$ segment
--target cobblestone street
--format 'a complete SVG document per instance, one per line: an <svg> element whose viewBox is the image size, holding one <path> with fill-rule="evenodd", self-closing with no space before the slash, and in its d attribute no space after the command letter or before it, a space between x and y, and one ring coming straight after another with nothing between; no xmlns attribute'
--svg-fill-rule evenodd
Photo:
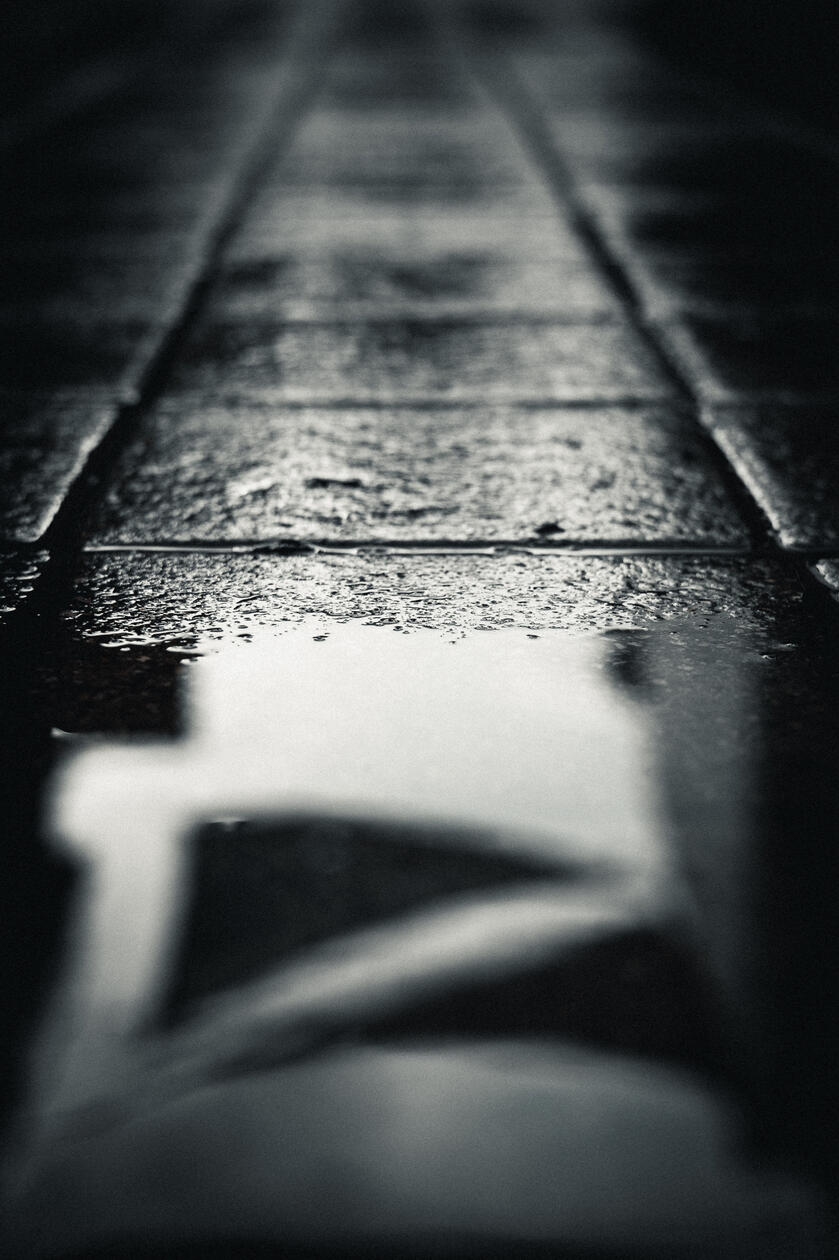
<svg viewBox="0 0 839 1260"><path fill-rule="evenodd" d="M166 10L135 0L118 31L64 11L64 61L32 38L30 87L7 85L0 285L0 805L7 822L2 886L3 1254L16 1257L549 1257L553 1260L827 1260L835 1254L837 1080L834 1032L839 720L839 177L838 135L790 106L680 62L628 0L388 4L370 0L173 0Z"/></svg>

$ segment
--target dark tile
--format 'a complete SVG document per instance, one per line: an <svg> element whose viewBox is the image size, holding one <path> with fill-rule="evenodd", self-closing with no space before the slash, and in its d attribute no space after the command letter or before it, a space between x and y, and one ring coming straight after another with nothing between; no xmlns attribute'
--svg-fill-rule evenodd
<svg viewBox="0 0 839 1260"><path fill-rule="evenodd" d="M715 408L707 410L707 420L721 446L778 534L783 546L813 550L839 548L839 431L837 407L763 406L755 408Z"/></svg>
<svg viewBox="0 0 839 1260"><path fill-rule="evenodd" d="M63 242L57 242L53 251L42 251L35 245L0 261L0 310L7 318L35 324L39 321L74 326L101 323L166 323L177 318L199 267L196 258L135 254L126 246L115 256L79 256Z"/></svg>
<svg viewBox="0 0 839 1260"><path fill-rule="evenodd" d="M812 272L819 259L831 257L837 213L836 186L820 194L808 186L789 190L778 185L773 192L757 188L721 195L716 190L616 189L591 185L584 196L609 246L622 257L630 261L636 256L669 258L674 262L720 258L753 261L757 266L768 257L789 258L791 269L797 261Z"/></svg>
<svg viewBox="0 0 839 1260"><path fill-rule="evenodd" d="M212 397L177 397L144 419L134 441L126 448L91 530L95 543L299 539L353 541L515 540L569 543L681 543L695 545L748 545L748 534L688 420L667 411L470 409L433 411L290 409L250 402L221 408Z"/></svg>
<svg viewBox="0 0 839 1260"><path fill-rule="evenodd" d="M174 373L175 388L205 392L222 389L230 395L268 390L271 402L411 402L592 401L661 400L670 397L673 390L659 372L650 352L629 328L610 324L578 325L473 325L444 322L401 321L357 325L285 326L275 322L260 324L225 323L205 325L195 331Z"/></svg>
<svg viewBox="0 0 839 1260"><path fill-rule="evenodd" d="M0 538L31 543L41 538L53 519L74 480L81 471L89 454L99 443L113 422L117 409L114 399L84 392L43 395L0 392L0 484L4 488L0 510Z"/></svg>
<svg viewBox="0 0 839 1260"><path fill-rule="evenodd" d="M839 312L839 271L832 256L804 258L770 256L722 259L692 258L687 250L681 258L642 255L626 259L626 270L646 312L652 319L669 319L683 314L738 317L744 314L765 319L781 313L794 314L819 313L828 316Z"/></svg>
<svg viewBox="0 0 839 1260"><path fill-rule="evenodd" d="M98 318L90 321L42 320L25 323L5 321L0 327L2 350L0 354L0 386L19 389L43 390L49 388L80 387L107 390L124 399L134 399L143 376L160 343L165 330L151 322L138 320L114 323Z"/></svg>
<svg viewBox="0 0 839 1260"><path fill-rule="evenodd" d="M839 393L839 358L835 352L839 340L839 323L838 319L801 316L784 319L714 319L697 317L659 325L664 341L693 388L704 402L715 403L830 399Z"/></svg>
<svg viewBox="0 0 839 1260"><path fill-rule="evenodd" d="M812 194L835 196L837 172L835 161L810 148L769 133L745 135L735 133L709 139L700 133L694 138L657 137L653 129L639 129L636 142L602 153L594 145L588 153L568 154L574 171L580 179L606 182L656 185L695 191L709 191L746 196L753 202L782 202L787 193L794 195L805 187Z"/></svg>

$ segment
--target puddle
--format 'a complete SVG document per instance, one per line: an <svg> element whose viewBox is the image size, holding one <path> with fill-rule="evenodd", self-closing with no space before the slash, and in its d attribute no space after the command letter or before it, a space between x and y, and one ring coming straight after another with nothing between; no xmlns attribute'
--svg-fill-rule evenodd
<svg viewBox="0 0 839 1260"><path fill-rule="evenodd" d="M777 1256L819 1256L820 1208L806 1181L747 1157L756 1132L748 1101L780 1060L767 1041L756 801L765 790L764 728L755 723L767 667L795 653L726 618L599 634L411 630L315 619L273 635L202 645L181 669L181 739L72 740L47 798L51 846L79 869L63 963L30 1061L29 1088L7 1156L7 1189L24 1255L55 1255L135 1237L198 1245L203 1237L394 1246L396 1255L425 1238L452 1256L497 1246L653 1247L668 1255L760 1256L769 1230Z"/></svg>

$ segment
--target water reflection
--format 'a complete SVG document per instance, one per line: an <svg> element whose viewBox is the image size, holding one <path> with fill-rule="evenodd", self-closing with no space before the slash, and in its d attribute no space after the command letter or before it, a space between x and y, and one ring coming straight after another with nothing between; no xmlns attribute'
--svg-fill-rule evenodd
<svg viewBox="0 0 839 1260"><path fill-rule="evenodd" d="M30 1090L8 1158L8 1183L25 1254L46 1255L137 1237L173 1243L230 1238L392 1246L397 1255L429 1238L443 1254L486 1254L487 1246L590 1246L607 1254L736 1255L825 1255L816 1193L796 1173L825 1171L811 1106L806 1150L799 1119L766 1099L778 1071L798 1099L811 1066L823 1101L832 1095L808 1045L773 1022L814 951L800 948L801 920L790 914L783 984L768 979L780 963L764 915L777 904L777 792L766 780L766 678L785 683L784 696L813 695L808 656L764 632L722 619L594 636L506 631L457 635L321 622L203 654L186 666L182 741L89 742L69 755L53 784L50 814L55 847L81 869L65 963L33 1057ZM823 788L824 765L809 778L826 813L813 821L811 845L822 841L835 801ZM802 754L807 722L780 728L790 758ZM791 888L800 914L814 894L799 870ZM800 1003L807 1035L821 1030L808 993Z"/></svg>

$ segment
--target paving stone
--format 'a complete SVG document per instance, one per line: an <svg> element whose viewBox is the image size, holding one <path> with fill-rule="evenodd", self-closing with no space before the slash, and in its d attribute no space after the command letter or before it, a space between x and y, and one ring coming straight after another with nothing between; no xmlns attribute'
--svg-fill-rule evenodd
<svg viewBox="0 0 839 1260"><path fill-rule="evenodd" d="M98 397L86 391L73 393L25 394L0 391L0 483L6 488L0 511L0 539L33 542L41 538L57 512L71 484L84 465L86 458L110 428L117 410L114 400L106 395Z"/></svg>
<svg viewBox="0 0 839 1260"><path fill-rule="evenodd" d="M702 400L711 403L808 400L831 399L839 393L839 358L835 352L839 340L839 322L834 318L802 316L768 320L692 318L660 325L660 332L671 353Z"/></svg>
<svg viewBox="0 0 839 1260"><path fill-rule="evenodd" d="M421 109L445 107L447 111L474 106L476 93L472 85L455 71L450 61L424 54L364 56L360 52L358 56L339 56L330 63L326 85L319 99L324 110L369 108L380 112L383 107L404 109L410 107Z"/></svg>
<svg viewBox="0 0 839 1260"><path fill-rule="evenodd" d="M205 392L224 390L227 396L269 390L272 402L428 402L440 401L488 403L504 401L659 401L672 395L672 388L659 373L651 354L631 329L613 324L567 325L535 324L503 326L446 322L392 321L356 325L286 326L275 321L258 324L221 323L198 326L173 373L174 388Z"/></svg>
<svg viewBox="0 0 839 1260"><path fill-rule="evenodd" d="M455 113L445 110L315 110L306 118L289 147L268 172L269 181L280 183L364 185L368 183L415 184L444 184L465 180L483 187L534 181L536 172L511 128L488 107L468 113Z"/></svg>
<svg viewBox="0 0 839 1260"><path fill-rule="evenodd" d="M289 251L327 255L356 253L399 261L457 253L501 253L517 259L535 261L558 258L587 262L589 255L567 217L552 206L541 190L536 189L533 210L516 206L501 196L475 204L451 202L435 197L426 201L391 198L389 191L381 201L363 193L331 190L280 196L266 195L257 203L225 252L230 261L245 261L285 256Z"/></svg>
<svg viewBox="0 0 839 1260"><path fill-rule="evenodd" d="M26 551L5 551L0 552L0 629L4 628L12 616L23 606L34 589L47 558L46 552Z"/></svg>
<svg viewBox="0 0 839 1260"><path fill-rule="evenodd" d="M281 630L311 618L361 620L366 624L436 628L448 631L513 628L536 632L542 629L597 630L644 626L672 618L693 618L698 625L717 614L745 625L767 624L801 602L801 591L777 564L736 558L668 557L602 557L573 554L361 554L150 553L91 554L84 559L74 596L63 617L66 630L77 638L147 651L156 645L188 647L200 640L231 639L260 630Z"/></svg>
<svg viewBox="0 0 839 1260"><path fill-rule="evenodd" d="M764 406L707 409L707 420L717 440L773 526L785 547L817 550L839 548L839 433L836 426L836 407Z"/></svg>
<svg viewBox="0 0 839 1260"><path fill-rule="evenodd" d="M463 252L426 258L390 260L374 255L332 253L324 258L299 253L223 267L205 306L207 318L214 321L353 321L432 318L457 319L550 317L571 322L606 319L619 315L619 301L595 266L565 259L525 262L496 253Z"/></svg>
<svg viewBox="0 0 839 1260"><path fill-rule="evenodd" d="M26 323L7 320L0 323L0 387L42 390L51 388L80 387L107 390L127 401L136 397L139 384L161 342L165 329L146 321L137 320L112 323L99 317L86 322L66 320L39 320Z"/></svg>
<svg viewBox="0 0 839 1260"><path fill-rule="evenodd" d="M517 540L604 543L670 543L748 545L748 535L688 421L667 411L467 409L438 411L283 409L251 403L220 407L210 398L177 397L145 418L134 441L127 447L94 524L92 537L96 543L207 542L300 538L347 541Z"/></svg>

